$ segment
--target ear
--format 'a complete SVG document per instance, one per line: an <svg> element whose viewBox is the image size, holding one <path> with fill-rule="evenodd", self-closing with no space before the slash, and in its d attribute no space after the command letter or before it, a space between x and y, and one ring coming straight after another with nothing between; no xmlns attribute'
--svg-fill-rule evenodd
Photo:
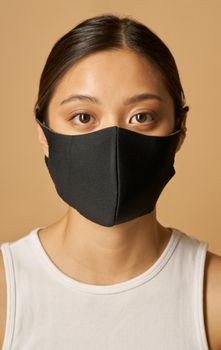
<svg viewBox="0 0 221 350"><path fill-rule="evenodd" d="M179 151L183 143L186 136L186 130L187 132L186 123L187 114L185 115L184 115L182 120L181 127L180 139L179 140L176 151L177 152Z"/></svg>
<svg viewBox="0 0 221 350"><path fill-rule="evenodd" d="M38 139L43 149L44 154L48 157L49 157L49 148L47 140L43 131L40 125L36 122L37 131L38 137Z"/></svg>

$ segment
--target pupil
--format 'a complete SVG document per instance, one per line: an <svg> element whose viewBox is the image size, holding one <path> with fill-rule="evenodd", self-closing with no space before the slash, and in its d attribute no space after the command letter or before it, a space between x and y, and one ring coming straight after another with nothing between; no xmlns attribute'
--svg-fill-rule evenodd
<svg viewBox="0 0 221 350"><path fill-rule="evenodd" d="M89 119L89 115L84 114L80 114L80 121L84 123L87 123L88 119Z"/></svg>
<svg viewBox="0 0 221 350"><path fill-rule="evenodd" d="M145 116L141 114L138 114L137 117L138 121L142 121L140 122L145 121Z"/></svg>

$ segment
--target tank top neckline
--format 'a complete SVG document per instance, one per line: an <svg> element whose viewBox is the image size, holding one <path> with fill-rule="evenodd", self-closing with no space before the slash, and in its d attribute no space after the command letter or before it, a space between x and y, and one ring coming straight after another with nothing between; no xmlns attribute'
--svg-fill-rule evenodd
<svg viewBox="0 0 221 350"><path fill-rule="evenodd" d="M54 275L59 282L75 290L81 291L94 294L107 294L118 293L123 292L138 286L152 279L157 276L159 272L163 269L168 261L172 255L181 237L181 232L175 228L172 228L172 232L170 238L161 254L155 262L146 270L142 273L134 277L124 281L109 285L98 285L85 283L77 280L67 275L63 272L55 265L46 252L42 244L38 235L38 231L45 227L41 226L43 227L38 227L32 230L29 236L33 247L33 251L37 254L38 257L43 264L44 268Z"/></svg>

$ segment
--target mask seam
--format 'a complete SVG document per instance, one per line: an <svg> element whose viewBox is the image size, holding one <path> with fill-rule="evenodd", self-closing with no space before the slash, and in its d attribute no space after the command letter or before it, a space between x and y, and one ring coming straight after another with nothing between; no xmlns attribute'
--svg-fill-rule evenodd
<svg viewBox="0 0 221 350"><path fill-rule="evenodd" d="M116 145L115 149L116 155L116 164L115 162L116 170L117 187L117 195L115 211L114 223L116 223L117 214L119 209L119 178L119 149L118 145L119 135L119 130L120 129L116 128Z"/></svg>
<svg viewBox="0 0 221 350"><path fill-rule="evenodd" d="M69 142L68 151L66 155L66 161L68 162L72 156L73 154L73 142L72 144L71 139L69 139ZM70 179L71 175L73 172L73 162L70 162L71 165L69 169L68 180L68 188L70 185Z"/></svg>

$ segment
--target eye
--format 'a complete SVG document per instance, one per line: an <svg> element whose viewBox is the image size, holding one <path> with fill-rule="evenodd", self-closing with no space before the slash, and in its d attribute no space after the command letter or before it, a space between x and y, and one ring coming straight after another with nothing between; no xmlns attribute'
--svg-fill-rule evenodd
<svg viewBox="0 0 221 350"><path fill-rule="evenodd" d="M154 113L146 112L141 112L143 113L138 113L131 118L131 120L135 117L138 122L139 123L134 123L137 124L142 124L146 122L148 123L146 124L152 123L153 123L153 122L155 118L156 117L152 114Z"/></svg>
<svg viewBox="0 0 221 350"><path fill-rule="evenodd" d="M71 120L75 120L74 122L77 124L88 124L88 123L90 120L92 116L86 113L81 112L76 114L75 114L69 119ZM79 122L76 122L77 121Z"/></svg>
<svg viewBox="0 0 221 350"><path fill-rule="evenodd" d="M132 118L135 118L137 122L134 123L136 124L149 124L153 123L155 119L155 115L153 113L149 112L142 112L134 115L130 120L130 121L134 119ZM73 120L75 124L80 125L82 125L89 124L92 118L95 119L91 115L83 112L80 112L75 114L69 119L72 120Z"/></svg>

